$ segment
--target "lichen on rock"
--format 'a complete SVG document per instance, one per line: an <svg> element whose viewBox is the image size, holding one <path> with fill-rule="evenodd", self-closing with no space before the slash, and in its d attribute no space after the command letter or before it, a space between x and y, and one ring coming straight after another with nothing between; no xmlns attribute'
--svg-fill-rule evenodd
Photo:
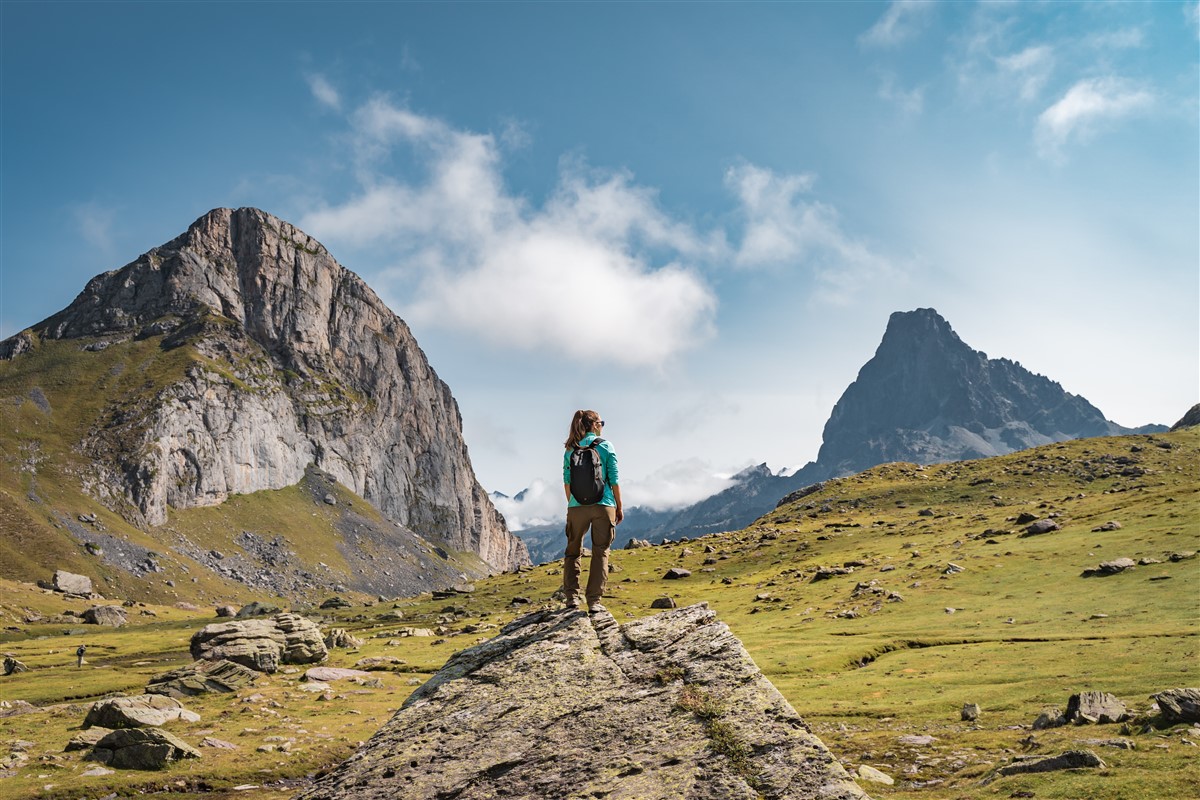
<svg viewBox="0 0 1200 800"><path fill-rule="evenodd" d="M756 666L740 642L704 603L621 624L604 612L589 616L577 611L540 611L516 620L491 639L455 654L439 672L415 691L387 724L348 760L300 796L299 800L433 800L441 797L468 800L505 796L529 800L594 797L646 800L729 800L739 798L867 798L842 767Z"/></svg>

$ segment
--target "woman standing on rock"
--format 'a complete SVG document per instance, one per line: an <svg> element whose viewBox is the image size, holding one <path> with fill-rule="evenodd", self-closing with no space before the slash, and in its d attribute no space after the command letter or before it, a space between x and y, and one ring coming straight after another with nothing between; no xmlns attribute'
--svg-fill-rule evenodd
<svg viewBox="0 0 1200 800"><path fill-rule="evenodd" d="M607 582L609 550L615 534L615 528L623 519L617 457L611 443L599 437L605 424L595 410L577 410L572 420L563 458L563 474L564 490L568 503L566 529L567 542L564 561L564 590L567 607L571 609L579 608L580 557L584 535L591 529L592 553L585 596L590 613L606 610L601 601Z"/></svg>

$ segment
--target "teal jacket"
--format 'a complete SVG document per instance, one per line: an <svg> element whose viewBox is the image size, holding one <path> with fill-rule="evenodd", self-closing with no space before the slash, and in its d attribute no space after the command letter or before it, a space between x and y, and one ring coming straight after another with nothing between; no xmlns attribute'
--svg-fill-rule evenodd
<svg viewBox="0 0 1200 800"><path fill-rule="evenodd" d="M604 495L597 505L615 507L616 503L611 487L619 485L618 459L610 441L606 439L595 448L601 457L605 484ZM564 450L563 465L563 485L570 485L570 450ZM580 447L586 447L596 438L596 434L590 433L578 442ZM577 507L581 505L573 496L569 499L568 507Z"/></svg>

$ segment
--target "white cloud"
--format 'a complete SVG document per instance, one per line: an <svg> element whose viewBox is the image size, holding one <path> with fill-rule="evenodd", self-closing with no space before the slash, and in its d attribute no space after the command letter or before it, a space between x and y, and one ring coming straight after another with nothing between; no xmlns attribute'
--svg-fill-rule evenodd
<svg viewBox="0 0 1200 800"><path fill-rule="evenodd" d="M1117 49L1131 49L1143 47L1145 43L1145 31L1139 27L1134 27L1092 34L1087 39L1085 43L1098 50L1105 51Z"/></svg>
<svg viewBox="0 0 1200 800"><path fill-rule="evenodd" d="M1050 77L1055 63L1053 49L1047 45L1037 45L1028 47L1017 53L995 59L1004 80L1015 87L1020 99L1028 102L1036 99Z"/></svg>
<svg viewBox="0 0 1200 800"><path fill-rule="evenodd" d="M392 275L419 273L404 314L412 322L467 331L495 345L556 352L569 358L656 368L680 352L711 337L717 297L687 258L696 259L722 246L720 237L702 237L689 227L672 220L659 208L654 191L635 184L630 174L593 171L570 159L561 165L557 189L540 210L508 192L502 179L502 150L494 136L458 130L377 97L351 115L362 191L341 205L322 207L303 218L302 225L319 237L341 238L360 245L383 242L393 245L402 262ZM385 174L380 165L396 147L409 146L427 173L422 179L403 181ZM594 310L595 336L577 334L581 308Z"/></svg>
<svg viewBox="0 0 1200 800"><path fill-rule="evenodd" d="M1184 5L1184 14L1187 21L1192 27L1196 35L1198 40L1200 40L1200 1Z"/></svg>
<svg viewBox="0 0 1200 800"><path fill-rule="evenodd" d="M1153 94L1119 78L1107 77L1081 80L1071 87L1062 97L1039 116L1035 131L1035 139L1039 153L1042 157L1054 160L1060 158L1062 149L1071 139L1087 140L1100 123L1129 117L1143 111L1153 104Z"/></svg>
<svg viewBox="0 0 1200 800"><path fill-rule="evenodd" d="M898 45L916 35L925 24L928 16L934 10L934 4L928 0L894 0L880 19L867 31L859 37L860 43L867 46L878 46L885 47Z"/></svg>
<svg viewBox="0 0 1200 800"><path fill-rule="evenodd" d="M745 219L743 238L734 256L734 264L743 267L800 264L810 269L818 279L817 300L840 305L848 303L866 286L901 277L900 271L887 260L844 231L836 209L825 203L800 199L799 195L811 191L816 177L810 174L783 175L749 164L741 164L726 171L726 184L740 199Z"/></svg>
<svg viewBox="0 0 1200 800"><path fill-rule="evenodd" d="M677 509L692 505L732 486L735 482L730 474L716 471L708 464L697 458L693 458L665 465L645 478L629 486L624 495L636 499L636 505L658 511Z"/></svg>
<svg viewBox="0 0 1200 800"><path fill-rule="evenodd" d="M87 244L103 253L109 253L113 252L112 228L116 218L116 213L114 209L92 202L76 205L73 210L79 234Z"/></svg>
<svg viewBox="0 0 1200 800"><path fill-rule="evenodd" d="M561 483L552 485L540 479L534 479L528 488L515 497L492 497L493 503L499 512L504 516L506 523L511 530L521 530L528 527L565 521L565 512L566 502Z"/></svg>
<svg viewBox="0 0 1200 800"><path fill-rule="evenodd" d="M923 110L924 102L924 88L916 87L910 90L906 90L897 85L897 81L894 75L888 74L883 77L879 92L879 97L895 105L904 117L910 117L919 116Z"/></svg>
<svg viewBox="0 0 1200 800"><path fill-rule="evenodd" d="M306 77L313 96L321 105L338 112L341 108L341 99L337 89L321 74L311 74Z"/></svg>

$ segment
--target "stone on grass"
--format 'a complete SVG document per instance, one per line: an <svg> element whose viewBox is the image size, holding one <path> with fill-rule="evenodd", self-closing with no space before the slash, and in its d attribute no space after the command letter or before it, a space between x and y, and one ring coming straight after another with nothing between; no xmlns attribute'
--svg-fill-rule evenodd
<svg viewBox="0 0 1200 800"><path fill-rule="evenodd" d="M27 665L12 656L5 656L3 663L3 674L6 676L28 671Z"/></svg>
<svg viewBox="0 0 1200 800"><path fill-rule="evenodd" d="M238 610L235 616L240 619L263 616L268 616L280 613L282 609L277 606L258 601L254 601Z"/></svg>
<svg viewBox="0 0 1200 800"><path fill-rule="evenodd" d="M339 596L335 596L327 599L322 602L319 607L321 609L333 609L350 608L354 605L349 601Z"/></svg>
<svg viewBox="0 0 1200 800"><path fill-rule="evenodd" d="M297 614L281 613L267 619L247 619L207 625L191 637L190 650L193 658L212 660L226 659L261 672L273 673L283 664L305 664L323 661L328 653L317 624Z"/></svg>
<svg viewBox="0 0 1200 800"><path fill-rule="evenodd" d="M1106 768L1106 764L1094 753L1089 750L1071 750L1054 757L1026 756L1017 756L1013 763L1002 767L998 770L998 775L1004 776L1027 773L1037 773L1070 769L1089 768Z"/></svg>
<svg viewBox="0 0 1200 800"><path fill-rule="evenodd" d="M370 673L365 671L347 668L327 667L316 667L306 670L301 680L306 681L324 682L355 678L370 677Z"/></svg>
<svg viewBox="0 0 1200 800"><path fill-rule="evenodd" d="M1034 521L1024 528L1023 536L1027 536L1038 535L1060 530L1058 523L1053 520L1047 518Z"/></svg>
<svg viewBox="0 0 1200 800"><path fill-rule="evenodd" d="M408 662L399 658L388 656L374 656L359 659L354 665L356 669L372 671L399 671L399 668L405 666Z"/></svg>
<svg viewBox="0 0 1200 800"><path fill-rule="evenodd" d="M1123 557L1114 560L1100 563L1097 567L1084 570L1081 574L1082 577L1101 577L1113 575L1132 569L1136 566L1136 562L1132 559L1127 557Z"/></svg>
<svg viewBox="0 0 1200 800"><path fill-rule="evenodd" d="M624 549L629 550L643 548L652 546L649 540L632 538L626 545Z"/></svg>
<svg viewBox="0 0 1200 800"><path fill-rule="evenodd" d="M200 758L201 754L194 748L168 732L155 728L114 730L97 742L88 759L98 761L116 769L160 770L178 760L186 758Z"/></svg>
<svg viewBox="0 0 1200 800"><path fill-rule="evenodd" d="M207 747L217 749L235 750L239 749L237 745L211 736L207 736L199 742L199 747Z"/></svg>
<svg viewBox="0 0 1200 800"><path fill-rule="evenodd" d="M83 612L82 618L86 623L91 624L118 627L125 625L127 621L126 613L121 606L93 606Z"/></svg>
<svg viewBox="0 0 1200 800"><path fill-rule="evenodd" d="M146 693L159 694L177 698L199 695L209 692L220 692L229 693L253 684L259 674L255 670L225 659L214 661L198 660L189 665L155 676L146 687Z"/></svg>
<svg viewBox="0 0 1200 800"><path fill-rule="evenodd" d="M854 571L854 567L818 567L810 582L816 582L829 579L835 576L849 574Z"/></svg>
<svg viewBox="0 0 1200 800"><path fill-rule="evenodd" d="M619 624L608 612L590 616L565 610L543 610L512 621L494 638L455 653L437 673L412 693L395 715L349 759L299 794L303 800L339 800L400 797L410 800L460 797L560 798L621 797L642 800L742 800L760 797L821 797L830 800L865 800L866 796L758 668L733 633L703 603ZM658 676L688 664L687 681L661 681ZM437 769L411 768L411 762L437 765Z"/></svg>
<svg viewBox="0 0 1200 800"><path fill-rule="evenodd" d="M672 598L668 596L663 596L653 600L650 607L653 609L673 609L677 607L676 601Z"/></svg>
<svg viewBox="0 0 1200 800"><path fill-rule="evenodd" d="M1117 521L1110 521L1091 529L1092 532L1104 532L1122 529L1122 524Z"/></svg>
<svg viewBox="0 0 1200 800"><path fill-rule="evenodd" d="M97 701L90 709L83 723L84 729L96 726L113 729L119 729L160 726L175 720L195 722L200 720L200 716L184 708L177 699L157 694L144 694L127 697L120 697Z"/></svg>
<svg viewBox="0 0 1200 800"><path fill-rule="evenodd" d="M980 712L980 708L978 704L968 703L963 705L960 716L962 721L971 722L975 721L978 719Z"/></svg>
<svg viewBox="0 0 1200 800"><path fill-rule="evenodd" d="M692 574L689 570L681 568L669 568L663 576L664 579L680 579L688 577Z"/></svg>
<svg viewBox="0 0 1200 800"><path fill-rule="evenodd" d="M64 752L68 752L84 750L89 750L95 746L102 738L112 732L112 729L103 727L92 727L75 733L64 748Z"/></svg>
<svg viewBox="0 0 1200 800"><path fill-rule="evenodd" d="M231 605L223 605L217 607L215 610L216 616L220 618L232 618L237 616L237 609Z"/></svg>
<svg viewBox="0 0 1200 800"><path fill-rule="evenodd" d="M1073 695L1069 698L1065 716L1067 721L1076 725L1093 724L1107 724L1123 722L1131 717L1124 703L1110 693L1091 691Z"/></svg>
<svg viewBox="0 0 1200 800"><path fill-rule="evenodd" d="M894 779L881 771L868 765L859 765L856 771L856 778L860 781L867 781L890 786L895 784Z"/></svg>
<svg viewBox="0 0 1200 800"><path fill-rule="evenodd" d="M61 570L56 570L53 577L53 587L55 591L69 594L84 595L90 595L93 591L92 583L89 577Z"/></svg>
<svg viewBox="0 0 1200 800"><path fill-rule="evenodd" d="M911 734L900 736L898 740L900 744L911 746L927 746L938 740L934 736L925 734Z"/></svg>
<svg viewBox="0 0 1200 800"><path fill-rule="evenodd" d="M1200 723L1200 689L1194 688L1174 688L1153 695L1153 699L1157 702L1164 722L1171 725L1182 723Z"/></svg>
<svg viewBox="0 0 1200 800"><path fill-rule="evenodd" d="M1060 727L1067 724L1067 720L1060 708L1054 707L1044 709L1035 720L1032 724L1033 730L1043 730L1055 727Z"/></svg>
<svg viewBox="0 0 1200 800"><path fill-rule="evenodd" d="M351 634L344 628L332 628L326 634L324 640L327 649L332 649L336 648L345 649L359 648L364 644L363 640L356 637Z"/></svg>

